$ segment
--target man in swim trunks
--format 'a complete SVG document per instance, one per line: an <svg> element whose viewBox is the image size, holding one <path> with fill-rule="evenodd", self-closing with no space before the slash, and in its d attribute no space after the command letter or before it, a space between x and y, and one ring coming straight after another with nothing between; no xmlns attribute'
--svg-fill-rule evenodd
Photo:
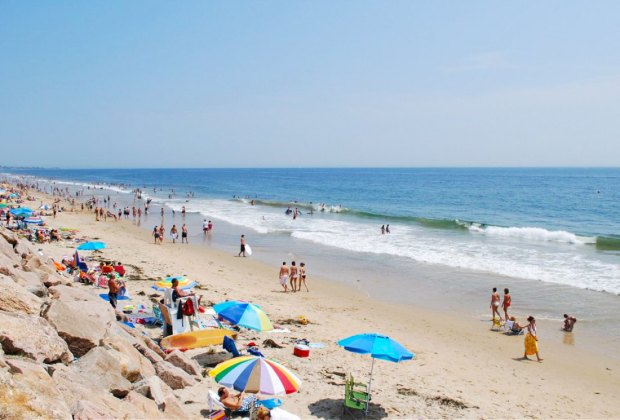
<svg viewBox="0 0 620 420"><path fill-rule="evenodd" d="M256 395L251 395L245 396L243 392L233 395L224 387L220 387L218 390L218 394L220 401L224 406L230 410L237 411L249 411L251 406L256 403Z"/></svg>
<svg viewBox="0 0 620 420"><path fill-rule="evenodd" d="M188 230L185 223L184 225L183 223L182 227L182 231L181 235L182 239L182 243L184 242L188 244Z"/></svg>
<svg viewBox="0 0 620 420"><path fill-rule="evenodd" d="M239 256L241 256L246 257L245 250L246 243L245 236L243 235L241 235L240 240L240 251L238 255Z"/></svg>
<svg viewBox="0 0 620 420"><path fill-rule="evenodd" d="M298 271L295 261L292 261L290 269L290 283L292 291L295 292L297 291L297 287Z"/></svg>
<svg viewBox="0 0 620 420"><path fill-rule="evenodd" d="M287 283L289 275L290 272L288 267L285 262L283 262L279 272L279 277L280 283L283 288L284 293L286 293L288 288Z"/></svg>
<svg viewBox="0 0 620 420"><path fill-rule="evenodd" d="M504 296L503 300L502 305L504 311L504 315L505 315L504 319L507 320L509 319L508 310L508 309L511 305L511 297L509 293L509 289L505 287L504 292Z"/></svg>
<svg viewBox="0 0 620 420"><path fill-rule="evenodd" d="M490 307L492 310L492 318L495 319L495 317L496 313L500 321L502 321L502 318L498 310L498 309L500 305L500 297L498 291L497 293L497 288L493 288L492 291L491 302Z"/></svg>

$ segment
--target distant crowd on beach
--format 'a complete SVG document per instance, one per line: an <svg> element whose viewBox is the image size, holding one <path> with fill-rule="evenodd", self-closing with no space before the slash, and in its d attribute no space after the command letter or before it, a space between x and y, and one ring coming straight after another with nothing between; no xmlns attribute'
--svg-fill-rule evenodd
<svg viewBox="0 0 620 420"><path fill-rule="evenodd" d="M537 327L535 317L531 315L527 317L527 324L521 324L515 316L510 316L508 311L512 304L512 298L508 288L504 288L504 295L502 300L496 288L492 288L490 307L492 313L493 329L503 327L507 335L520 335L526 332L524 343L524 352L523 359L528 360L528 356L536 355L536 357L539 362L543 361L539 354ZM577 321L576 317L568 314L563 315L564 320L562 326L563 332L572 332ZM505 313L503 318L499 311L500 305Z"/></svg>

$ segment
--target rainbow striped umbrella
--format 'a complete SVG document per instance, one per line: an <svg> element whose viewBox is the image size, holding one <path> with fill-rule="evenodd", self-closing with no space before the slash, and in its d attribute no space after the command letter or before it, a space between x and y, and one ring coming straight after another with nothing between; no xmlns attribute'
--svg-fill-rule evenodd
<svg viewBox="0 0 620 420"><path fill-rule="evenodd" d="M184 279L176 278L179 279L179 289L183 290L187 290L195 287L198 283L195 282L188 279ZM152 288L159 291L166 291L164 290L172 288L172 281L163 280L156 283Z"/></svg>
<svg viewBox="0 0 620 420"><path fill-rule="evenodd" d="M209 372L209 376L213 377L217 383L224 386L231 387L238 391L244 391L250 393L260 393L266 395L279 395L290 394L299 391L302 382L298 378L286 368L280 364L266 358L254 356L242 356L231 359L219 364Z"/></svg>
<svg viewBox="0 0 620 420"><path fill-rule="evenodd" d="M226 301L213 306L213 310L222 318L236 325L259 331L268 331L273 330L273 325L265 313L260 306L248 302L236 301Z"/></svg>

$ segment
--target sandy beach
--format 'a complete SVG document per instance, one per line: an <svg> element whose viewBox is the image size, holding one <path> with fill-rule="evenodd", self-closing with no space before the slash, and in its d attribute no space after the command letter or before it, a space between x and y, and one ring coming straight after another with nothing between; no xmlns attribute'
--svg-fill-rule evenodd
<svg viewBox="0 0 620 420"><path fill-rule="evenodd" d="M169 241L155 246L148 231L136 226L131 220L96 222L93 214L86 212L60 212L56 219L45 218L51 227L71 227L79 230L79 236L106 241L105 258L122 261L130 269L129 274L142 279L128 281L128 289L134 303L152 304L147 296L155 292L149 287L157 280L168 275L184 275L201 283L196 293L204 295L203 302L215 303L228 299L242 299L260 304L275 324L286 324L291 332L283 334L243 332L238 339L239 346L251 341L261 344L268 337L282 345L282 349L260 347L265 354L289 367L303 382L301 392L283 397L284 408L304 418L336 418L341 415L344 390L344 376L350 373L358 380L367 381L371 364L370 357L347 352L335 344L337 340L361 332L378 332L391 336L416 354L415 360L397 364L381 361L376 362L370 414L372 418L453 418L616 418L620 417L620 398L616 392L620 387L620 363L568 346L545 342L545 330L560 328L552 323L540 323L539 330L542 363L520 359L523 352L523 336L513 337L490 331L490 323L456 317L417 307L382 302L361 294L340 282L336 271L331 278L309 278L310 293L282 293L277 278L279 268L198 244L173 244ZM217 389L217 383L206 377L204 392L193 392L186 407L199 419L206 406L207 389ZM73 252L73 243L35 245L45 255L58 259ZM321 343L326 347L312 349L309 358L298 358L292 354L294 340L299 338ZM310 321L308 325L287 324L302 315ZM51 203L51 196L43 199Z"/></svg>

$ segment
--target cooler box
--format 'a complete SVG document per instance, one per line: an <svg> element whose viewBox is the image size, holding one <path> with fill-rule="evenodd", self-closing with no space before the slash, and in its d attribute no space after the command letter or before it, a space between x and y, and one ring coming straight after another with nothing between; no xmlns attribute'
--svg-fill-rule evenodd
<svg viewBox="0 0 620 420"><path fill-rule="evenodd" d="M306 345L300 344L296 344L298 345L295 345L293 354L299 357L308 357L310 352L310 348Z"/></svg>

